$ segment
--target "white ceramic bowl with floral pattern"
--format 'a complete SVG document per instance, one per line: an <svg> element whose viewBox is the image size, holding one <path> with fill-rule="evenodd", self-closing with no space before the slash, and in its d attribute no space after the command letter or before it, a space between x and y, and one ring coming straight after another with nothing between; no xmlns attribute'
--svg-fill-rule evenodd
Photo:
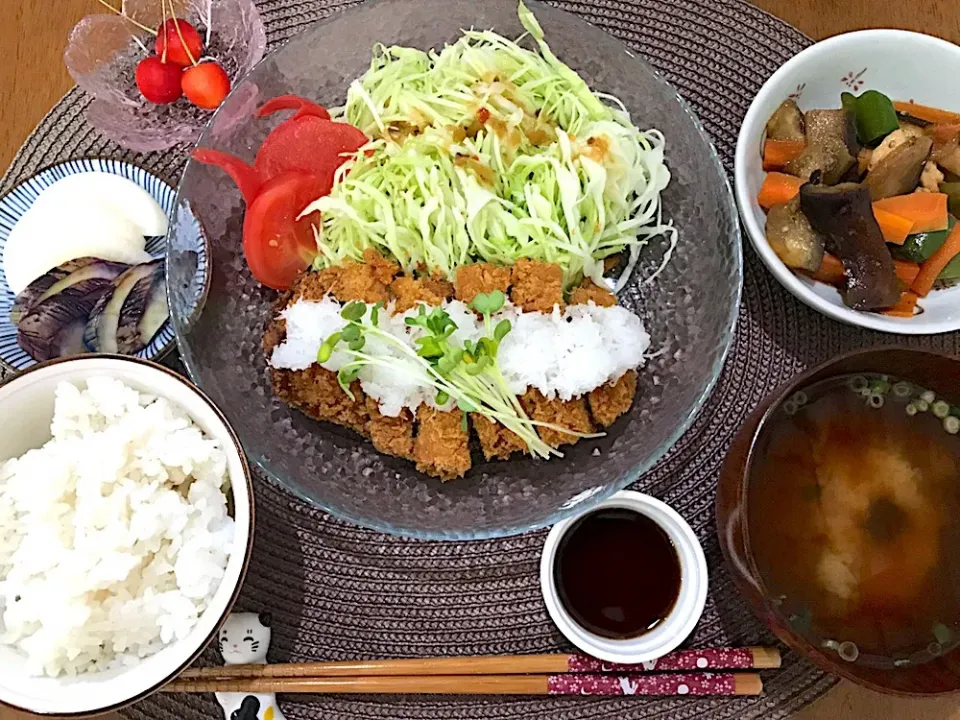
<svg viewBox="0 0 960 720"><path fill-rule="evenodd" d="M738 139L735 163L735 192L742 219L755 251L784 287L800 300L829 317L849 324L886 332L910 334L932 334L960 330L960 287L933 291L920 302L923 312L911 318L897 318L875 313L852 310L844 305L837 289L796 274L783 264L765 240L765 216L756 199L765 175L762 166L761 150L766 122L775 109L788 97L795 97L802 110L840 108L840 94L845 91L857 94L869 89L879 90L896 100L909 100L960 113L960 46L926 35L898 30L867 30L837 36L816 44L797 55L776 71L762 87L745 116Z"/></svg>

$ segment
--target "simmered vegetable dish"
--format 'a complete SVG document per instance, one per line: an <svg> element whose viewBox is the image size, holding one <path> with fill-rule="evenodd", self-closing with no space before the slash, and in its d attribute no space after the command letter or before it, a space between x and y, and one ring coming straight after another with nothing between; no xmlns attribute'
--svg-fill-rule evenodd
<svg viewBox="0 0 960 720"><path fill-rule="evenodd" d="M954 229L960 210L960 114L908 102L896 102L879 92L870 89L858 96L843 92L840 109L815 109L803 112L793 98L783 102L768 120L763 148L763 168L767 173L757 201L767 211L766 238L778 257L794 271L838 288L847 306L906 318L922 311L917 302L935 289L960 281L960 229Z"/></svg>

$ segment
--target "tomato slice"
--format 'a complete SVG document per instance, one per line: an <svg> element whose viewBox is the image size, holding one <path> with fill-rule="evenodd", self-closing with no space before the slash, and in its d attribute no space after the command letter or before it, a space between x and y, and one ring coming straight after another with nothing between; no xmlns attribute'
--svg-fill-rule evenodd
<svg viewBox="0 0 960 720"><path fill-rule="evenodd" d="M225 171L235 183L240 191L246 204L249 206L257 196L263 183L259 174L255 168L248 163L237 157L228 153L208 148L195 148L191 153L191 157L199 162L218 167Z"/></svg>
<svg viewBox="0 0 960 720"><path fill-rule="evenodd" d="M297 119L302 117L311 116L329 120L330 116L329 112L323 107L297 95L289 94L273 98L265 102L258 110L257 117L261 118L280 111L289 110L295 110L296 112L291 119Z"/></svg>
<svg viewBox="0 0 960 720"><path fill-rule="evenodd" d="M332 187L335 171L347 160L345 156L355 152L367 142L367 137L358 129L348 124L335 122L311 116L287 120L267 136L258 152L255 163L256 170L262 177L271 178L287 171L295 170L315 176L325 183L325 190L320 194L327 194Z"/></svg>
<svg viewBox="0 0 960 720"><path fill-rule="evenodd" d="M312 202L323 194L324 182L316 177L299 171L287 171L265 183L257 197L247 209L243 229L243 247L246 260L253 276L263 285L278 290L287 290L300 273L308 267L318 253L313 228L319 221L319 213L313 213L298 220L298 215Z"/></svg>

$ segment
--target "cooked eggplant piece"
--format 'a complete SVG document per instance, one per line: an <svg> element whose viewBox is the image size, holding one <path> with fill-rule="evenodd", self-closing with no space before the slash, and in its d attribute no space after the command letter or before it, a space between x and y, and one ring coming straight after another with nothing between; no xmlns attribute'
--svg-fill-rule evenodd
<svg viewBox="0 0 960 720"><path fill-rule="evenodd" d="M782 261L789 267L814 271L820 267L824 252L824 240L812 227L809 221L801 210L799 196L788 203L774 206L768 213L766 223L766 237L771 247Z"/></svg>
<svg viewBox="0 0 960 720"><path fill-rule="evenodd" d="M34 281L17 296L10 312L10 322L18 326L23 316L40 303L69 288L92 279L101 279L112 281L130 266L120 263L111 262L89 257L85 257L69 261L53 269Z"/></svg>
<svg viewBox="0 0 960 720"><path fill-rule="evenodd" d="M957 138L954 139L947 143L935 143L931 155L931 159L936 162L941 169L956 175L960 175L960 145Z"/></svg>
<svg viewBox="0 0 960 720"><path fill-rule="evenodd" d="M812 110L805 113L806 140L810 144L826 144L836 137L842 140L851 156L856 156L861 148L857 139L854 118L844 110Z"/></svg>
<svg viewBox="0 0 960 720"><path fill-rule="evenodd" d="M779 140L805 140L804 116L796 102L792 99L786 99L777 109L769 119L766 128L766 135L768 139Z"/></svg>
<svg viewBox="0 0 960 720"><path fill-rule="evenodd" d="M911 136L880 159L868 173L863 184L869 191L871 197L874 201L889 197L911 193L916 189L925 163L930 155L933 145L932 139L925 136Z"/></svg>
<svg viewBox="0 0 960 720"><path fill-rule="evenodd" d="M856 159L850 154L844 142L838 138L831 138L819 144L809 144L800 155L785 166L785 172L808 181L815 172L820 172L825 183L832 184L839 182L856 163Z"/></svg>
<svg viewBox="0 0 960 720"><path fill-rule="evenodd" d="M153 273L140 279L134 286L122 307L117 330L117 345L120 353L133 354L146 347L169 317L169 311L166 294L165 276L163 264L159 262L154 269Z"/></svg>
<svg viewBox="0 0 960 720"><path fill-rule="evenodd" d="M814 229L823 235L827 249L842 260L848 280L842 293L845 304L857 310L872 310L893 306L901 296L893 261L873 212L869 190L860 184L845 183L831 187L807 183L800 188L800 207Z"/></svg>
<svg viewBox="0 0 960 720"><path fill-rule="evenodd" d="M140 336L137 325L150 304L151 289L155 283L163 284L163 260L157 260L132 267L114 279L111 285L91 311L84 335L84 341L89 348L96 352L116 353L120 352L131 353L141 349L146 343L138 344L136 338ZM156 309L151 307L152 313L148 325L155 323ZM122 320L124 337L123 348L121 348L120 335ZM131 307L124 316L126 305L132 299ZM135 310L139 308L139 315L134 319Z"/></svg>
<svg viewBox="0 0 960 720"><path fill-rule="evenodd" d="M901 124L901 126L905 124L913 125L923 129L935 124L931 122L917 117L905 112L897 111L897 117Z"/></svg>
<svg viewBox="0 0 960 720"><path fill-rule="evenodd" d="M805 114L806 139L807 145L803 152L784 168L787 173L809 180L815 171L819 171L825 183L832 185L841 182L855 164L859 148L854 127L850 116L842 110L813 110Z"/></svg>
<svg viewBox="0 0 960 720"><path fill-rule="evenodd" d="M18 324L18 344L37 361L43 361L63 356L85 352L83 340L84 329L92 309L111 286L111 280L104 278L90 278L73 285L37 304L21 318Z"/></svg>

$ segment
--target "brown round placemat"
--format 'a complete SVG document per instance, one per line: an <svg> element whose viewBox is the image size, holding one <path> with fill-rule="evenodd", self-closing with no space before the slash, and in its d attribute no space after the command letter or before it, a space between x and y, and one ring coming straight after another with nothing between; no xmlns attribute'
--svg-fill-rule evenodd
<svg viewBox="0 0 960 720"><path fill-rule="evenodd" d="M543 533L474 543L431 543L387 536L341 523L262 479L258 484L257 541L239 608L274 612L272 662L376 657L549 652L565 646L549 620L539 594L537 564ZM736 341L719 384L694 427L637 487L670 502L700 533L711 569L711 591L706 611L690 645L729 646L774 642L743 605L725 570L714 533L713 506L716 480L723 455L742 419L775 387L801 370L849 349L895 342L958 354L960 334L923 338L892 337L844 326L818 315L787 294L748 249L746 253L745 291ZM788 25L738 0L562 0L551 3L583 16L644 54L689 100L709 131L728 171L732 170L736 131L754 93L778 66L810 42ZM545 718L554 720L732 718L743 720L785 718L824 693L834 682L789 652L780 671L765 673L766 694L757 698L675 699L475 698L340 696L283 699L282 709L291 720ZM0 185L2 193L43 166L74 157L104 156L136 162L175 182L185 157L176 151L140 155L125 151L96 133L83 119L87 99L74 89L51 111L21 149ZM260 4L272 48L335 9L357 4L349 0L263 0ZM124 712L139 719L204 720L222 716L212 696L158 695Z"/></svg>

